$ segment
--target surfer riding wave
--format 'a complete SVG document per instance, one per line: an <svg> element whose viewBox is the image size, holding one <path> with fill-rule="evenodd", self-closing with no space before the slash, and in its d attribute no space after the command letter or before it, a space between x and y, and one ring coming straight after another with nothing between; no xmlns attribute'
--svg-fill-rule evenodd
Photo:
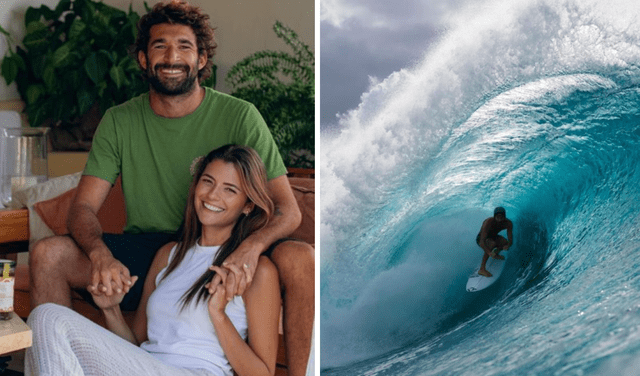
<svg viewBox="0 0 640 376"><path fill-rule="evenodd" d="M506 210L502 207L496 207L494 211L494 216L486 219L483 223L480 232L477 236L476 241L479 246L483 249L484 253L481 266L477 274L487 277L493 276L486 268L486 263L489 257L496 259L504 260L504 256L498 254L502 251L507 251L513 243L513 226L512 221L506 218ZM508 240L497 234L506 229Z"/></svg>

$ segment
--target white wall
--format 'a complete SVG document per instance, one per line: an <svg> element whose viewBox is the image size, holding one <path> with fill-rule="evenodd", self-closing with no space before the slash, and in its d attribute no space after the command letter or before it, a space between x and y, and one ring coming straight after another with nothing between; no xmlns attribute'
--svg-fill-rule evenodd
<svg viewBox="0 0 640 376"><path fill-rule="evenodd" d="M273 32L272 27L277 19L295 30L303 41L314 49L314 0L191 0L193 4L199 5L211 18L211 23L216 29L216 38L218 46L214 61L217 66L218 82L217 89L226 92L230 91L224 83L224 77L231 66L251 53L265 49L291 51ZM42 3L53 9L59 0L0 0L0 25L12 34L16 42L20 43L25 35L24 15L28 6L39 7ZM145 13L144 0L104 0L105 3L127 11L132 2L134 11L141 15ZM0 101L20 99L14 83L7 88L4 78L0 78ZM7 48L5 37L0 37L0 59L5 55ZM149 7L155 4L155 0L148 0Z"/></svg>

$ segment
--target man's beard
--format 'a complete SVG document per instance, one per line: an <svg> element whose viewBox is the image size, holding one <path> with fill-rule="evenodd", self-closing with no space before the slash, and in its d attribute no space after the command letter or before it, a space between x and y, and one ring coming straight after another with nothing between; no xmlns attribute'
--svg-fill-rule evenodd
<svg viewBox="0 0 640 376"><path fill-rule="evenodd" d="M154 91L160 94L171 96L178 96L189 92L193 90L197 77L197 71L195 75L188 65L182 65L178 64L174 65L166 64L156 64L153 70L147 67L147 74L148 80ZM175 69L183 69L186 73L186 77L181 81L174 78L162 80L158 77L157 71L162 68Z"/></svg>

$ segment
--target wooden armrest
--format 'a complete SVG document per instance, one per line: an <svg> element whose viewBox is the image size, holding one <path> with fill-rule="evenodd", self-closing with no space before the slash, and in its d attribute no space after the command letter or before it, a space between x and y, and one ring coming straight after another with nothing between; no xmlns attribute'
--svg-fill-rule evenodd
<svg viewBox="0 0 640 376"><path fill-rule="evenodd" d="M315 169L296 168L292 168L291 167L287 168L287 176L290 177L309 178L314 179L315 177Z"/></svg>
<svg viewBox="0 0 640 376"><path fill-rule="evenodd" d="M2 209L0 212L0 243L7 243L27 241L29 240L29 211L26 209L19 209L15 210L9 209Z"/></svg>

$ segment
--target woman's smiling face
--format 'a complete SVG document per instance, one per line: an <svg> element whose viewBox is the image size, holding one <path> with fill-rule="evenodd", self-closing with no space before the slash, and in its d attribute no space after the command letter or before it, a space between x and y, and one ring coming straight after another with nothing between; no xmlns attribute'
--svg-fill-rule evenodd
<svg viewBox="0 0 640 376"><path fill-rule="evenodd" d="M220 160L213 160L205 169L196 186L194 201L196 212L203 227L203 237L207 237L204 229L210 229L215 231L217 237L224 234L229 237L234 226L241 214L248 214L253 208L253 204L248 199L246 194L242 189L241 178L234 165Z"/></svg>

